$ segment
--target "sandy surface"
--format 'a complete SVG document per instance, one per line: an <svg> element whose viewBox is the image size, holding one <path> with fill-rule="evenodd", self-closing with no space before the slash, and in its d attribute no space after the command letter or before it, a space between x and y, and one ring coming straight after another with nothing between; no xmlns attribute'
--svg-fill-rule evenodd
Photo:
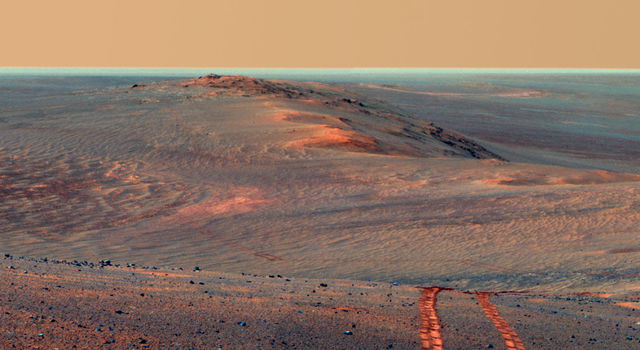
<svg viewBox="0 0 640 350"><path fill-rule="evenodd" d="M638 235L640 180L633 157L603 155L618 150L619 140L595 143L578 154L553 132L537 132L531 146L511 142L510 125L497 119L460 129L481 136L475 139L379 99L381 93L405 94L433 99L460 99L461 111L479 98L507 99L510 106L553 95L550 91L486 86L480 98L463 89L456 95L407 92L392 86L365 86L355 92L333 85L210 75L194 79L60 92L13 102L0 110L0 249L11 255L2 261L3 346L65 348L64 341L86 349L114 338L106 347L123 348L144 339L149 347L208 348L212 344L233 348L280 347L331 348L438 348L442 343L449 348L497 348L630 347L637 346L637 294L640 289L640 239ZM72 261L114 260L122 266L80 266L14 258L13 255ZM125 268L126 264L157 266L159 270Z"/></svg>
<svg viewBox="0 0 640 350"><path fill-rule="evenodd" d="M503 349L525 344L527 348L551 349L585 347L600 349L640 347L640 319L634 306L640 299L640 294L617 297L589 294L517 293L474 293L389 283L323 279L303 279L277 275L233 274L186 268L129 267L112 262L73 262L17 257L6 254L0 261L0 347L5 348L107 348L120 349L129 348L224 349L261 348L414 349L443 343L448 348L480 349L489 347Z"/></svg>

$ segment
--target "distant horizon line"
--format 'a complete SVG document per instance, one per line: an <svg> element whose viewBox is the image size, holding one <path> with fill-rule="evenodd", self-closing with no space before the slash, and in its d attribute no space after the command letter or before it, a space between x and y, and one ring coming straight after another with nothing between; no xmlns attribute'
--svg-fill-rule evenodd
<svg viewBox="0 0 640 350"><path fill-rule="evenodd" d="M304 72L316 71L335 72L341 72L350 71L354 73L377 72L408 72L413 71L436 72L455 72L470 73L474 72L489 73L511 72L526 73L534 73L538 72L555 73L640 73L640 68L553 68L533 67L529 68L523 67L403 67L281 67L103 67L99 66L95 67L86 66L80 67L51 67L29 66L0 66L0 74L27 74L50 73L66 74L81 73L85 74L116 73L131 73L135 72L147 74L160 73L201 73L206 72L213 73L230 74L244 72L286 71L293 72L297 71Z"/></svg>
<svg viewBox="0 0 640 350"><path fill-rule="evenodd" d="M403 67L380 66L363 67L324 67L316 66L294 67L273 67L263 66L259 67L239 66L204 66L194 67L172 66L0 66L0 69L209 69L213 68L218 69L342 69L412 69L443 69L448 70L452 69L471 70L479 69L480 70L502 69L529 70L640 70L640 67L636 68L628 67L620 68L622 67L455 67L457 66L443 67L413 66Z"/></svg>

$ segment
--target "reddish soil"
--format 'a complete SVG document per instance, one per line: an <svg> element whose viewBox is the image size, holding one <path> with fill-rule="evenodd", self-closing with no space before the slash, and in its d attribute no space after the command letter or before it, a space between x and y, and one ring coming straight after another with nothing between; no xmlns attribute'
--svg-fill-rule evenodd
<svg viewBox="0 0 640 350"><path fill-rule="evenodd" d="M192 269L121 265L109 261L93 262L15 257L7 254L0 258L0 348L88 349L175 348L207 349L212 348L285 348L392 349L500 348L502 344L508 349L610 348L631 349L640 345L637 307L640 294L617 297L589 292L572 294L496 292L463 292L439 287L422 288L419 296L414 287L380 282L298 279L275 275L230 274ZM479 302L470 304L469 297Z"/></svg>
<svg viewBox="0 0 640 350"><path fill-rule="evenodd" d="M422 323L420 329L420 337L422 341L422 350L436 350L443 349L443 343L440 330L442 328L435 308L437 300L437 295L442 289L438 287L430 287L428 288L422 288L422 295L419 301L419 306Z"/></svg>
<svg viewBox="0 0 640 350"><path fill-rule="evenodd" d="M525 350L524 345L517 334L499 314L495 305L491 303L489 299L491 294L484 292L480 292L476 294L478 301L486 315L493 323L504 339L506 347L509 349L520 350Z"/></svg>

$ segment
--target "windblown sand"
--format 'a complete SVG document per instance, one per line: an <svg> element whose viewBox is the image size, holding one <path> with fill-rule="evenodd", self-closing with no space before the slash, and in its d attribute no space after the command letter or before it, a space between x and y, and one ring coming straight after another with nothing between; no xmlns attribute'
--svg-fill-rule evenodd
<svg viewBox="0 0 640 350"><path fill-rule="evenodd" d="M640 286L638 222L640 218L640 175L631 172L558 166L532 161L531 152L471 138L424 120L363 92L355 93L332 85L263 80L245 77L208 76L188 81L170 81L83 91L3 109L0 130L0 250L11 254L71 261L110 259L117 262L160 267L163 273L109 267L77 270L66 265L3 261L3 268L12 263L17 270L3 270L1 345L64 347L71 342L88 349L113 337L115 348L128 347L143 337L151 347L224 345L239 348L255 347L382 348L392 344L397 348L436 347L439 341L454 348L477 348L522 342L528 349L591 344L605 348L637 344L636 315L630 307ZM437 308L445 328L440 339L420 336L428 306L419 307L420 291L414 286L439 286ZM536 98L545 92L492 89L494 96L517 99ZM197 265L208 272L176 271L170 269ZM205 281L204 287L184 283L194 277ZM478 291L490 293L514 291L526 294L465 294ZM352 336L342 334L353 322L358 325ZM330 289L314 288L322 280L330 280ZM289 276L293 281L268 279L268 275ZM127 309L130 314L114 315L112 308ZM376 281L376 287L361 295L368 287L366 281ZM496 317L491 302L497 303L502 316ZM257 276L248 284L241 272ZM109 325L118 330L111 336L103 328ZM386 293L400 293L387 303ZM381 87L399 94L404 89ZM139 297L140 293L152 293L154 298ZM248 327L235 324L247 318ZM61 321L52 326L49 316ZM468 315L467 306L478 310Z"/></svg>

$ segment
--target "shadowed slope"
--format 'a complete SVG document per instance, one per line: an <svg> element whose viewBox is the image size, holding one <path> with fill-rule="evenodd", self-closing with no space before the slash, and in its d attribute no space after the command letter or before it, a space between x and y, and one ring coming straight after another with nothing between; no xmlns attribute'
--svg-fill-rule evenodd
<svg viewBox="0 0 640 350"><path fill-rule="evenodd" d="M345 90L319 83L279 81L242 76L223 76L212 74L178 84L185 88L199 88L204 89L200 97L223 96L227 95L292 100L301 104L295 111L287 111L283 119L292 120L299 123L316 123L318 117L308 112L302 116L291 117L299 113L298 108L306 109L311 108L325 112L330 111L341 116L333 119L339 119L340 123L325 125L329 130L325 129L320 132L323 136L314 135L305 140L294 142L299 146L334 148L350 151L418 157L451 156L484 159L491 158L504 159L472 140L448 130L443 129L431 123L422 121L407 115L396 107L387 104L379 100L372 100Z"/></svg>

